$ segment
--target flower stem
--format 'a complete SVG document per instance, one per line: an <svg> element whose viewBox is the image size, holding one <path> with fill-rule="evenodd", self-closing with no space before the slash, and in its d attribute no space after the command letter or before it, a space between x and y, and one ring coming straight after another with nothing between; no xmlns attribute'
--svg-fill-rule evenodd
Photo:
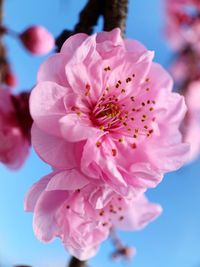
<svg viewBox="0 0 200 267"><path fill-rule="evenodd" d="M72 257L69 263L68 267L86 267L86 261L81 261L74 257Z"/></svg>
<svg viewBox="0 0 200 267"><path fill-rule="evenodd" d="M3 43L2 36L4 35L0 34L0 84L3 83L4 83L5 79L5 75L7 71L9 68L9 64L6 57L6 50ZM0 0L0 27L2 27L3 19L3 5L4 1L2 0Z"/></svg>
<svg viewBox="0 0 200 267"><path fill-rule="evenodd" d="M122 35L123 37L125 33L126 24L126 20L128 11L128 0L104 0L104 8L103 12L104 20L104 29L105 31L109 31L117 27L121 29Z"/></svg>

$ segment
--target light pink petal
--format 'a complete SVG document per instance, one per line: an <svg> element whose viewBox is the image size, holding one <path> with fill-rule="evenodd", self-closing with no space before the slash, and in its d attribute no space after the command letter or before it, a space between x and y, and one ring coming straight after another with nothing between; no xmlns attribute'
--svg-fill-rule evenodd
<svg viewBox="0 0 200 267"><path fill-rule="evenodd" d="M156 117L160 124L162 124L162 127L168 128L167 122L169 124L170 122L171 127L174 126L178 128L185 115L187 110L186 105L184 99L184 97L176 93L167 94L166 91L162 90L159 95L159 97L157 101L158 105L157 103L158 114L156 114ZM159 110L161 111L159 114Z"/></svg>
<svg viewBox="0 0 200 267"><path fill-rule="evenodd" d="M114 157L112 155L112 149L109 150L110 145L107 149L107 145L106 140L103 141L101 146L99 148L96 144L100 138L96 138L96 140L94 139L88 139L84 147L84 148L81 161L82 171L89 176L91 176L95 178L95 175L98 176L102 177L102 179L118 192L123 193L121 194L126 194L128 189L126 181L124 180L122 175L116 165L114 161ZM110 153L110 158L109 156Z"/></svg>
<svg viewBox="0 0 200 267"><path fill-rule="evenodd" d="M113 94L118 94L118 99L122 99L127 97L136 96L140 93L141 89L140 85L144 80L144 79L148 77L149 70L151 66L154 53L150 51L147 51L141 55L137 53L127 53L120 57L114 58L111 60L109 60L109 65L111 69L108 76L105 75L105 83L106 87L112 88L113 91L117 91ZM117 90L115 86L119 79L122 83ZM132 80L128 83L126 81L128 77ZM122 95L121 90L125 88L125 92Z"/></svg>
<svg viewBox="0 0 200 267"><path fill-rule="evenodd" d="M114 192L111 187L100 187L100 186L93 189L92 192L90 190L90 195L88 200L91 205L96 209L101 209L108 204L111 199L112 199Z"/></svg>
<svg viewBox="0 0 200 267"><path fill-rule="evenodd" d="M100 130L92 126L90 121L86 116L82 115L72 114L68 114L60 120L60 126L62 134L63 137L68 141L72 142L76 142L84 140L92 137L96 135L100 132Z"/></svg>
<svg viewBox="0 0 200 267"><path fill-rule="evenodd" d="M121 30L118 28L116 28L111 31L107 32L106 31L97 33L96 38L96 40L97 44L104 43L108 41L112 43L114 45L118 45L123 44L123 40L121 34Z"/></svg>
<svg viewBox="0 0 200 267"><path fill-rule="evenodd" d="M147 51L146 47L136 40L129 39L125 39L124 41L125 47L128 52L136 53L137 51L137 54L142 54L146 52Z"/></svg>
<svg viewBox="0 0 200 267"><path fill-rule="evenodd" d="M43 192L40 196L36 204L34 211L33 224L34 232L38 239L44 242L48 242L52 240L55 237L59 235L60 231L59 227L58 229L56 214L57 211L66 199L68 194L64 191L50 191L48 192Z"/></svg>
<svg viewBox="0 0 200 267"><path fill-rule="evenodd" d="M200 108L199 100L200 98L200 82L194 82L190 84L188 89L187 90L185 97L186 103L189 110L189 112L199 112Z"/></svg>
<svg viewBox="0 0 200 267"><path fill-rule="evenodd" d="M66 56L70 59L74 53L88 37L88 35L83 33L80 33L76 34L68 38L64 43L62 47L60 52L63 54L68 55Z"/></svg>
<svg viewBox="0 0 200 267"><path fill-rule="evenodd" d="M196 119L198 118L190 118L190 121L185 125L184 134L184 141L190 144L190 149L189 153L188 162L189 163L194 160L199 156L200 152L200 122Z"/></svg>
<svg viewBox="0 0 200 267"><path fill-rule="evenodd" d="M116 227L121 229L130 231L131 230L140 230L144 228L147 224L154 220L161 214L162 210L161 206L157 204L153 204L148 201L144 195L142 195L137 198L132 200L132 202L127 201L127 208L124 216L124 220L118 221L120 220L116 220L114 224L115 226Z"/></svg>
<svg viewBox="0 0 200 267"><path fill-rule="evenodd" d="M57 135L58 137L60 133L59 126L58 122L60 118L66 114L66 111L64 103L63 98L68 92L68 90L64 87L58 85L58 84L51 82L41 82L34 88L31 94L30 101L30 111L33 118L36 124L42 129L50 134Z"/></svg>
<svg viewBox="0 0 200 267"><path fill-rule="evenodd" d="M65 86L69 87L69 86L65 73L65 67L68 61L68 59L66 55L56 54L48 58L40 67L37 77L37 81L40 82L44 82L49 81L54 82L60 85L61 86Z"/></svg>
<svg viewBox="0 0 200 267"><path fill-rule="evenodd" d="M34 184L33 185L29 190L25 197L24 207L25 211L34 211L34 209L38 199L42 193L45 189L50 180L53 176L53 172L52 174L47 175Z"/></svg>
<svg viewBox="0 0 200 267"><path fill-rule="evenodd" d="M78 248L78 249L71 246L66 245L66 249L70 252L70 254L82 261L85 261L93 257L97 254L99 248L97 247L99 246L90 247Z"/></svg>
<svg viewBox="0 0 200 267"><path fill-rule="evenodd" d="M158 147L153 147L152 145L151 149L155 152L151 154L149 150L149 156L151 163L158 167L161 171L165 172L172 171L179 169L180 167L186 163L189 157L189 152L190 146L188 143L184 143L172 145L166 143L162 143L162 146Z"/></svg>
<svg viewBox="0 0 200 267"><path fill-rule="evenodd" d="M77 170L75 169L71 169L73 170L68 170L60 172L59 172L53 176L46 189L47 191L56 190L70 190L74 191L75 190L80 189L85 186L89 183L88 179L81 173Z"/></svg>
<svg viewBox="0 0 200 267"><path fill-rule="evenodd" d="M160 90L164 90L168 92L169 95L169 91L172 91L173 86L173 82L172 78L169 74L161 65L154 62L153 61L149 72L149 85L154 92L155 93L157 94ZM159 80L158 78L159 76Z"/></svg>
<svg viewBox="0 0 200 267"><path fill-rule="evenodd" d="M95 49L96 46L95 35L87 38L75 52L73 57L70 63L66 65L65 69L67 78L71 88L77 94L87 99L89 103L97 101L99 97L102 92L102 76L103 64L101 59L99 55Z"/></svg>
<svg viewBox="0 0 200 267"><path fill-rule="evenodd" d="M32 144L35 150L42 159L43 160L54 167L55 168L72 168L76 166L77 166L77 160L78 160L76 156L76 147L75 149L76 144L68 142L65 139L58 137L50 135L39 129L34 123L32 127Z"/></svg>
<svg viewBox="0 0 200 267"><path fill-rule="evenodd" d="M137 162L139 163L132 164L130 170L131 174L129 176L130 178L128 179L129 183L133 185L135 187L149 188L154 187L160 182L162 181L163 175L159 170L160 169L156 170L149 162ZM132 182L131 180L132 177Z"/></svg>
<svg viewBox="0 0 200 267"><path fill-rule="evenodd" d="M69 82L70 86L74 92L75 93L83 97L84 98L90 103L98 100L102 92L102 72L103 68L102 63L98 58L95 61L95 55L92 55L93 59L92 61L89 57L85 62L81 62L77 64L68 64L66 67L66 75Z"/></svg>

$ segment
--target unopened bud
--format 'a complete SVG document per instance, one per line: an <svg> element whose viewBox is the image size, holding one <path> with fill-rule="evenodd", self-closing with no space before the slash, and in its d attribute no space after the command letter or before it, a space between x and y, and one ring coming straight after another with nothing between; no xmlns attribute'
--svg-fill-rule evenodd
<svg viewBox="0 0 200 267"><path fill-rule="evenodd" d="M21 41L27 50L33 54L38 55L46 54L52 50L55 44L55 41L53 35L45 28L41 26L32 26L27 29L19 35Z"/></svg>
<svg viewBox="0 0 200 267"><path fill-rule="evenodd" d="M15 87L17 84L17 80L15 75L10 71L9 71L5 73L4 78L4 82L7 86L11 87Z"/></svg>

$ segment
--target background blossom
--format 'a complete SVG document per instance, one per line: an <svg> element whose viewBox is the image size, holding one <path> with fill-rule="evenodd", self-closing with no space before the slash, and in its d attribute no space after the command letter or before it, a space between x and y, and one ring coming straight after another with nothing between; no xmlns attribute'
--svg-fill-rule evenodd
<svg viewBox="0 0 200 267"><path fill-rule="evenodd" d="M19 121L16 111L14 103L14 98L8 89L2 89L1 87L0 92L0 162L6 165L8 168L15 169L19 168L24 162L28 154L29 148L29 141L27 137L24 133Z"/></svg>
<svg viewBox="0 0 200 267"><path fill-rule="evenodd" d="M199 103L200 95L200 82L196 81L188 85L188 88L185 94L186 103L188 108L188 111L184 121L183 129L183 133L184 139L186 142L190 143L191 149L190 147L189 162L190 162L198 157L198 156L200 152L200 123L200 107Z"/></svg>

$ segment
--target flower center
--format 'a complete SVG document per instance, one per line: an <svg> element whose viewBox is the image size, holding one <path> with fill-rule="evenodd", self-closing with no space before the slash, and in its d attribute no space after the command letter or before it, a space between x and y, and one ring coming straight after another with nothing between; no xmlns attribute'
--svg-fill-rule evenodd
<svg viewBox="0 0 200 267"><path fill-rule="evenodd" d="M114 102L116 100L114 96L108 98L102 97L95 107L91 114L91 119L95 125L100 127L103 130L110 130L115 129L118 125L120 121L120 115L121 113L120 106Z"/></svg>

